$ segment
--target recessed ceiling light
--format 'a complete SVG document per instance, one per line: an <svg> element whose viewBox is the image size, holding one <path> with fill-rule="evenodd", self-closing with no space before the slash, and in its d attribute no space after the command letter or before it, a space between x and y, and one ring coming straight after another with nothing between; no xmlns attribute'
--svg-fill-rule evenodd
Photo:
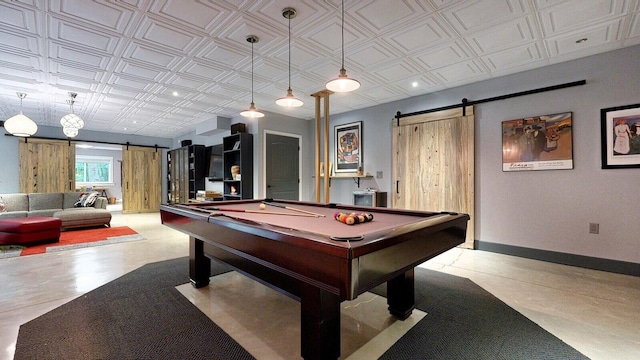
<svg viewBox="0 0 640 360"><path fill-rule="evenodd" d="M412 84L412 88L413 86L414 88L418 87L418 83L419 82L416 81L412 82L411 86Z"/></svg>
<svg viewBox="0 0 640 360"><path fill-rule="evenodd" d="M172 95L173 93L173 96L178 96L179 95L177 91L173 91Z"/></svg>
<svg viewBox="0 0 640 360"><path fill-rule="evenodd" d="M582 38L580 39L575 41L575 43L579 44L582 43L586 42L589 40L586 38Z"/></svg>

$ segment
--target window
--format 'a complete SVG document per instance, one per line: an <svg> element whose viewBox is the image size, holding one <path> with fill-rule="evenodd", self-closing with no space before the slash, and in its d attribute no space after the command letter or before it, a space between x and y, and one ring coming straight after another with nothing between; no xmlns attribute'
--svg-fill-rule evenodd
<svg viewBox="0 0 640 360"><path fill-rule="evenodd" d="M105 156L100 156L78 155L76 158L75 171L76 169L75 179L77 184L113 184L113 157Z"/></svg>

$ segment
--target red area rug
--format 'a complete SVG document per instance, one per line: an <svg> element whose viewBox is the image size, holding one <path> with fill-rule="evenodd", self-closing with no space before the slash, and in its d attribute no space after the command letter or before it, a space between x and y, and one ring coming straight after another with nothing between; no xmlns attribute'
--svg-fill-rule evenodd
<svg viewBox="0 0 640 360"><path fill-rule="evenodd" d="M66 250L84 247L98 246L102 245L132 241L143 240L143 237L127 226L120 227L80 229L62 231L59 242L30 246L21 251L20 256L29 255Z"/></svg>

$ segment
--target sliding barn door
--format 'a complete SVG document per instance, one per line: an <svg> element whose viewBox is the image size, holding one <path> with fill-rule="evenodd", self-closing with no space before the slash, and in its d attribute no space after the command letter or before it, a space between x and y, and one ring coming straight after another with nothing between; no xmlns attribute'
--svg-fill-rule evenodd
<svg viewBox="0 0 640 360"><path fill-rule="evenodd" d="M467 107L465 117L462 113L462 109L449 110L408 117L393 121L393 177L396 182L391 205L396 208L431 211L448 211L466 213L471 216L468 226L466 242L461 246L473 249L474 232L474 124L473 107Z"/></svg>
<svg viewBox="0 0 640 360"><path fill-rule="evenodd" d="M130 213L153 212L159 211L159 206L161 202L161 198L162 162L161 161L162 151L152 148L148 148L129 146L123 146L122 154L122 183L123 205L123 213Z"/></svg>
<svg viewBox="0 0 640 360"><path fill-rule="evenodd" d="M35 193L66 192L75 191L75 144L67 141L62 141L38 139L31 138L19 141L19 160L20 164L19 175L19 184L20 192L25 193Z"/></svg>

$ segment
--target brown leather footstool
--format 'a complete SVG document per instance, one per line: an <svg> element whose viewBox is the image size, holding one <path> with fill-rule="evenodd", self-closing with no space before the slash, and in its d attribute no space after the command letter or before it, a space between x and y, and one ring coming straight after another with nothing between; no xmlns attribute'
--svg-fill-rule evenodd
<svg viewBox="0 0 640 360"><path fill-rule="evenodd" d="M50 217L24 217L20 218L4 219L0 220L0 244L23 245L28 245L40 243L55 242L59 241L61 226L61 219Z"/></svg>

